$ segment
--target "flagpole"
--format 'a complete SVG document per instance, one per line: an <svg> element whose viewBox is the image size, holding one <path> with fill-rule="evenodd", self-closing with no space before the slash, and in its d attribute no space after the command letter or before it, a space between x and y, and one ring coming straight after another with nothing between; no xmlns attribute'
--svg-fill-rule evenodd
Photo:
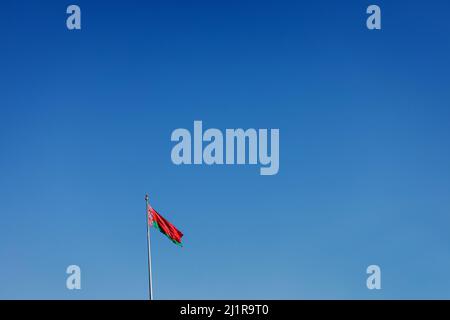
<svg viewBox="0 0 450 320"><path fill-rule="evenodd" d="M151 244L150 240L149 221L148 222L149 215L148 210L149 198L148 194L145 195L146 207L146 212L147 238L148 260L149 289L149 300L153 300L153 295L152 278L152 274L151 255Z"/></svg>

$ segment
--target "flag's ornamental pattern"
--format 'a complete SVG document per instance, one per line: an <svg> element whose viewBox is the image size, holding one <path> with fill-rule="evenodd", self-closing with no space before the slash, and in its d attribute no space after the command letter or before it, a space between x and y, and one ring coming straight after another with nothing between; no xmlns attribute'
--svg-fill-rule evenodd
<svg viewBox="0 0 450 320"><path fill-rule="evenodd" d="M181 238L184 234L180 231L173 225L163 217L155 210L148 204L147 207L148 217L148 221L149 225L153 225L156 228L162 233L166 235L171 241L178 245L182 246Z"/></svg>

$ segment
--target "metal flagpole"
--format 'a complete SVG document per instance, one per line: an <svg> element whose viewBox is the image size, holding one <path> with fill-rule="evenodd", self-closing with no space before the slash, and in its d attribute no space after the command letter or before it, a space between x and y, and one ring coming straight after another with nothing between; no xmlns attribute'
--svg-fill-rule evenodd
<svg viewBox="0 0 450 320"><path fill-rule="evenodd" d="M152 276L151 257L151 247L149 225L149 215L148 210L149 198L148 194L145 195L146 207L146 217L147 219L146 223L147 227L147 239L148 259L148 264L149 284L149 300L153 300L153 295L152 280Z"/></svg>

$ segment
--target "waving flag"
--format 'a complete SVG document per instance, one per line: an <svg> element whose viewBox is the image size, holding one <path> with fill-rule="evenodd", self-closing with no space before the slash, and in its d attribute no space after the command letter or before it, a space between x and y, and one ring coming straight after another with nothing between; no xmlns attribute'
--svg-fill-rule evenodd
<svg viewBox="0 0 450 320"><path fill-rule="evenodd" d="M171 241L178 245L182 246L181 238L184 234L180 231L173 225L163 217L154 209L148 203L147 207L148 215L148 225L152 225L156 228L162 233L166 235Z"/></svg>

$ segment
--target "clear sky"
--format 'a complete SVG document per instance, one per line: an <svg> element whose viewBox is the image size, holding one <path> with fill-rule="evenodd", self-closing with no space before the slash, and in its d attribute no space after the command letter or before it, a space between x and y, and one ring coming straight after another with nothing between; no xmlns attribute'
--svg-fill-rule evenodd
<svg viewBox="0 0 450 320"><path fill-rule="evenodd" d="M152 232L154 291L156 299L187 299L434 298L450 298L450 145L450 2L442 0L418 1L233 1L25 1L9 0L0 3L0 298L115 299L145 299L147 295L146 233L144 193L149 192L153 207L184 232L184 248L177 247L161 234ZM193 120L202 120L205 128L280 128L280 172L273 176L260 176L258 166L175 166L171 160L171 132L178 127L192 130ZM374 2L382 8L382 31L369 31L366 27L366 7ZM82 10L82 31L66 30L66 7L75 2ZM66 290L66 268L73 263L82 269L82 290ZM366 268L375 263L382 269L382 290L366 289Z"/></svg>

